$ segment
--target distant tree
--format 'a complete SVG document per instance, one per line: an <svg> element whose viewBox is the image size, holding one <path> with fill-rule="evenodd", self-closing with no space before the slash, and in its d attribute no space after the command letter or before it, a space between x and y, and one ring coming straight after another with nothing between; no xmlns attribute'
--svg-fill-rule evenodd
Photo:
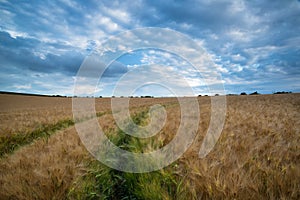
<svg viewBox="0 0 300 200"><path fill-rule="evenodd" d="M102 98L102 96L99 96L99 98Z"/></svg>
<svg viewBox="0 0 300 200"><path fill-rule="evenodd" d="M260 94L256 91L252 93L249 94L252 95L258 95Z"/></svg>
<svg viewBox="0 0 300 200"><path fill-rule="evenodd" d="M239 95L247 95L247 93L245 92L243 92Z"/></svg>
<svg viewBox="0 0 300 200"><path fill-rule="evenodd" d="M154 98L154 96L147 95L145 96L141 96L141 98Z"/></svg>
<svg viewBox="0 0 300 200"><path fill-rule="evenodd" d="M284 94L293 93L291 91L289 92L281 91L283 92L275 92L272 94Z"/></svg>
<svg viewBox="0 0 300 200"><path fill-rule="evenodd" d="M219 94L215 94L215 96L219 96Z"/></svg>
<svg viewBox="0 0 300 200"><path fill-rule="evenodd" d="M203 95L198 95L198 97L201 97Z"/></svg>

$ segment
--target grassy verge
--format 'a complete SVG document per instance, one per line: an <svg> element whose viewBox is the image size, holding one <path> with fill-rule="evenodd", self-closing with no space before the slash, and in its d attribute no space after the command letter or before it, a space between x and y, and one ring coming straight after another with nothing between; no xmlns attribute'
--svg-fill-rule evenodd
<svg viewBox="0 0 300 200"><path fill-rule="evenodd" d="M122 172L108 167L94 160L88 163L89 169L84 176L80 177L72 186L69 193L69 198L74 199L184 199L183 185L175 172L176 163L164 169L148 173L132 173ZM146 140L141 141L140 139L125 134L122 130L118 130L117 133L109 133L110 140L118 146L128 151L139 152L144 151ZM148 111L142 111L135 115L132 118L135 123L139 125L143 125L147 119ZM155 144L155 142L151 141L151 145L155 146L161 144ZM120 160L117 162L125 162Z"/></svg>
<svg viewBox="0 0 300 200"><path fill-rule="evenodd" d="M71 119L65 119L54 124L50 124L40 125L39 128L38 128L31 132L27 133L22 133L14 134L4 137L0 137L0 157L1 159L4 155L12 153L16 150L22 146L32 143L36 139L48 137L57 131L71 126L75 124L75 121ZM91 119L91 117L87 118L81 119L80 120L76 120L76 122L79 122ZM97 113L96 116L99 117L105 114L107 114L103 112L99 113Z"/></svg>

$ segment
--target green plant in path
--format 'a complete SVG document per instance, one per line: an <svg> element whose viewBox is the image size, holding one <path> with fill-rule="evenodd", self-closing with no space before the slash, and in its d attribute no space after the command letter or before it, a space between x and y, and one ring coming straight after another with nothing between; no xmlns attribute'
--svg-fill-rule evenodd
<svg viewBox="0 0 300 200"><path fill-rule="evenodd" d="M70 192L70 197L78 197L81 199L176 199L180 198L183 189L178 187L182 187L178 176L173 171L173 166L170 166L164 169L147 173L131 173L119 171L108 167L94 160L90 165L90 169L73 188ZM141 141L141 139L129 136L119 129L116 133L111 133L107 134L111 141L116 145L128 151L139 152L143 152L143 148L145 145L146 140ZM145 125L148 115L148 111L143 111L133 115L132 120L138 125ZM112 162L118 162L127 163L124 160L115 160ZM156 143L152 141L153 146Z"/></svg>
<svg viewBox="0 0 300 200"><path fill-rule="evenodd" d="M6 154L14 152L19 147L24 145L29 144L35 140L36 139L44 137L48 137L56 131L70 126L74 125L74 121L69 119L58 122L56 124L40 126L39 128L29 133L25 134L16 134L4 137L0 137L0 157L2 157Z"/></svg>
<svg viewBox="0 0 300 200"><path fill-rule="evenodd" d="M50 124L40 125L38 128L31 132L27 133L21 133L9 135L4 137L0 137L0 158L4 156L6 154L12 153L20 147L31 143L35 140L41 138L48 137L55 133L57 131L71 126L75 124L75 120L77 124L78 123L88 120L94 117L94 116L86 118L78 119L74 120L70 119L66 119L58 122L54 124ZM98 112L100 113L96 113L96 117L100 117L108 113L104 112Z"/></svg>

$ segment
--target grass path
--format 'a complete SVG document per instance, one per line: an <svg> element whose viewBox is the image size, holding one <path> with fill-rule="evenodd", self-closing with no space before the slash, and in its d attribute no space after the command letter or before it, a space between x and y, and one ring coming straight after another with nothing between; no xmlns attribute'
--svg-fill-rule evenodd
<svg viewBox="0 0 300 200"><path fill-rule="evenodd" d="M0 199L66 199L70 188L76 178L83 176L89 165L88 166L89 161L93 159L84 146L81 141L74 126L70 126L55 132L47 137L42 137L35 140L29 144L23 146L13 153L2 158L0 164ZM99 122L106 124L108 120L111 121L112 116L109 111L106 114L98 115ZM108 128L112 126L111 124Z"/></svg>
<svg viewBox="0 0 300 200"><path fill-rule="evenodd" d="M180 180L173 170L176 163L173 164L165 169L160 170L148 173L132 173L122 172L108 167L94 160L89 162L89 169L86 174L78 179L70 190L69 194L69 198L73 199L183 199L184 197L183 186ZM139 153L143 151L143 147L147 146L150 140L141 140L138 138L129 136L119 129L114 133L109 133L108 136L114 144L128 151ZM132 120L138 125L145 125L148 118L148 112L145 108L133 115ZM157 145L158 141L152 141L151 146L152 148ZM124 164L124 160L119 160L115 161Z"/></svg>
<svg viewBox="0 0 300 200"><path fill-rule="evenodd" d="M4 157L4 156L12 153L21 147L27 145L31 143L35 140L42 138L47 138L49 137L56 132L60 130L62 130L74 125L75 121L72 119L65 119L53 124L43 124L39 126L39 127L32 131L27 133L19 133L13 134L6 136L0 137L0 159ZM96 113L97 118L107 114L111 114L111 111L103 111L105 112L100 112ZM172 106L176 105L177 104L173 102L169 102L165 105ZM82 122L91 119L89 116L88 118L80 119L79 122Z"/></svg>
<svg viewBox="0 0 300 200"><path fill-rule="evenodd" d="M7 198L47 199L51 198L64 199L149 199L168 199L177 194L178 186L176 176L168 169L149 173L141 174L124 173L107 167L94 160L84 148L79 139L74 126L74 121L62 121L54 125L50 125L27 135L26 142L21 141L11 150L4 154L4 157L0 165L0 186L2 189L0 196ZM117 133L110 139L117 145L129 150L140 151L136 146L137 140L127 135L120 130L116 129ZM148 109L144 107L137 109L133 117L133 121L137 124L142 125L147 122L148 114ZM110 112L106 113L100 113L96 116L107 120L113 117ZM16 151L21 146L22 150ZM9 156L5 155L16 152ZM165 107L170 107L175 105L169 105ZM47 190L47 194L42 193Z"/></svg>
<svg viewBox="0 0 300 200"><path fill-rule="evenodd" d="M81 143L81 141L77 134L74 126L58 131L50 137L46 137L36 140L30 144L24 146L8 156L1 159L0 166L0 199L66 199L67 194L70 186L76 177L81 176L85 169L85 160L89 158L89 154Z"/></svg>
<svg viewBox="0 0 300 200"><path fill-rule="evenodd" d="M74 125L75 121L72 119L66 119L58 122L54 124L48 124L42 125L38 128L33 131L28 133L23 134L25 133L14 134L4 137L0 137L0 158L4 157L6 154L10 154L17 150L19 148L23 146L31 143L35 140L42 138L47 138L51 136L53 134L60 130L62 130ZM99 112L98 114L97 112L97 117L101 117L109 112ZM86 118L88 119L82 119L82 121L90 119L91 118Z"/></svg>

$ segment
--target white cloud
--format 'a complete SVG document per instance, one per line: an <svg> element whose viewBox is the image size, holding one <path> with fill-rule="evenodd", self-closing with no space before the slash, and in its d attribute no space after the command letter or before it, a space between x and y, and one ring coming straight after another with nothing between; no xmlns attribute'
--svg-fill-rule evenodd
<svg viewBox="0 0 300 200"><path fill-rule="evenodd" d="M233 13L240 13L246 10L246 5L245 7L244 1L240 0L236 0L231 2L230 11Z"/></svg>
<svg viewBox="0 0 300 200"><path fill-rule="evenodd" d="M269 46L265 46L253 48L248 48L244 50L247 53L251 56L249 60L248 58L247 65L251 65L255 64L261 59L268 57L272 52L276 51L281 48L273 45L267 45Z"/></svg>
<svg viewBox="0 0 300 200"><path fill-rule="evenodd" d="M28 38L34 38L32 37L31 37L27 34L29 33L23 32L22 32L11 30L3 30L9 33L12 38L16 39L17 37Z"/></svg>
<svg viewBox="0 0 300 200"><path fill-rule="evenodd" d="M32 88L31 84L27 84L23 85L14 85L12 86L18 90L27 89L31 89Z"/></svg>
<svg viewBox="0 0 300 200"><path fill-rule="evenodd" d="M97 93L103 90L103 89L98 87L94 85L86 84L81 84L77 86L76 87L76 92L74 93L76 97L77 96L92 96Z"/></svg>
<svg viewBox="0 0 300 200"><path fill-rule="evenodd" d="M230 64L231 68L232 71L235 72L241 72L242 71L244 67L239 64Z"/></svg>
<svg viewBox="0 0 300 200"><path fill-rule="evenodd" d="M204 84L203 80L200 79L200 77L196 78L186 77L185 79L190 86L193 87L205 86L205 82Z"/></svg>
<svg viewBox="0 0 300 200"><path fill-rule="evenodd" d="M233 39L234 41L243 42L247 42L251 41L251 37L253 37L248 33L250 32L246 31L236 28L234 28L227 31L227 35Z"/></svg>
<svg viewBox="0 0 300 200"><path fill-rule="evenodd" d="M191 24L187 23L181 23L180 26L183 30L190 30L193 26Z"/></svg>
<svg viewBox="0 0 300 200"><path fill-rule="evenodd" d="M260 82L256 80L246 80L245 78L241 78L236 76L232 76L229 78L227 77L223 78L223 83L224 81L225 86L228 85L239 85L250 84L248 85L258 83Z"/></svg>
<svg viewBox="0 0 300 200"><path fill-rule="evenodd" d="M247 59L239 54L234 54L236 55L232 55L231 57L233 61L237 61L237 62L246 60Z"/></svg>
<svg viewBox="0 0 300 200"><path fill-rule="evenodd" d="M94 21L96 22L96 26L97 24L103 26L104 26L107 31L112 32L119 30L121 30L121 29L118 24L112 21L111 18L103 16L101 16L97 17Z"/></svg>
<svg viewBox="0 0 300 200"><path fill-rule="evenodd" d="M108 8L106 7L104 11L111 17L112 17L122 22L122 23L129 24L131 22L131 18L129 14L124 10L123 10L116 8Z"/></svg>
<svg viewBox="0 0 300 200"><path fill-rule="evenodd" d="M188 82L181 73L173 69L173 68L160 65L145 65L134 68L130 70L120 78L116 84L116 88L115 93L116 96L128 96L134 93L134 91L141 87L142 87L146 84L147 85L151 84L160 85L171 91L179 96L187 95L191 95L192 89ZM197 84L195 79L190 78L189 81L192 84Z"/></svg>
<svg viewBox="0 0 300 200"><path fill-rule="evenodd" d="M281 69L281 67L273 65L268 65L266 66L265 66L268 72L273 73L288 74L286 72Z"/></svg>
<svg viewBox="0 0 300 200"><path fill-rule="evenodd" d="M77 10L82 10L80 9L81 7L77 2L70 0L59 0L62 2L73 9L79 11Z"/></svg>

